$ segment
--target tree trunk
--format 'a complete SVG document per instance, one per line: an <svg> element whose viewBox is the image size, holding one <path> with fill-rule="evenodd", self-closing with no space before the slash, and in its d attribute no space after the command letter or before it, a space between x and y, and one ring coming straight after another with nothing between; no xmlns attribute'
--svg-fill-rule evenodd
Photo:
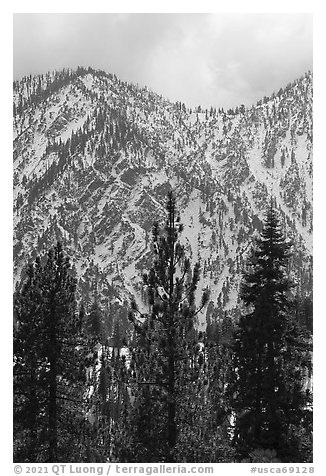
<svg viewBox="0 0 326 476"><path fill-rule="evenodd" d="M37 386L36 371L36 362L33 361L33 367L31 373L31 383L30 402L31 406L30 427L30 435L31 441L29 453L29 462L36 462L37 452L37 410L38 404L37 393L36 384Z"/></svg>
<svg viewBox="0 0 326 476"><path fill-rule="evenodd" d="M49 362L50 366L49 373L49 398L48 402L49 422L49 453L48 451L49 461L47 462L57 462L57 357L58 359L57 350L57 340L55 322L56 321L54 313L52 311L51 320L51 326L49 332Z"/></svg>
<svg viewBox="0 0 326 476"><path fill-rule="evenodd" d="M172 205L169 214L169 230L171 234L170 248L169 279L169 324L168 339L169 343L168 347L169 351L168 360L168 441L169 453L168 457L170 463L174 462L174 450L176 443L176 426L175 417L176 413L175 392L175 328L174 330L175 322L175 315L174 290L175 258L175 237L174 233L175 229L175 211Z"/></svg>
<svg viewBox="0 0 326 476"><path fill-rule="evenodd" d="M55 358L50 362L49 390L49 451L49 462L57 462L56 457L57 459L57 404L56 400L57 392L56 366Z"/></svg>
<svg viewBox="0 0 326 476"><path fill-rule="evenodd" d="M174 458L173 451L176 444L176 427L175 416L176 412L175 395L175 370L174 353L172 349L169 359L169 383L168 390L169 388L168 411L168 435L169 455L168 455L170 463L174 462Z"/></svg>

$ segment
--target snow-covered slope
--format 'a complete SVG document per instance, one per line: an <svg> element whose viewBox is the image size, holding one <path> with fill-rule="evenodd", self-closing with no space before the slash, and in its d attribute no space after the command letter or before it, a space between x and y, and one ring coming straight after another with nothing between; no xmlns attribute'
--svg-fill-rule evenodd
<svg viewBox="0 0 326 476"><path fill-rule="evenodd" d="M164 219L164 205L167 191L173 186L184 227L182 239L193 262L200 261L202 272L200 288L209 287L213 304L217 311L237 309L239 284L246 257L255 234L260 230L265 208L271 195L276 199L287 236L294 241L293 259L289 270L303 294L311 292L312 260L312 76L310 72L249 109L242 106L233 110L187 110L182 103L173 104L153 92L120 81L116 76L89 69L77 68L23 79L14 83L14 174L15 276L18 281L29 257L47 248L59 239L71 257L81 293L86 301L96 293L107 312L124 313L124 305L131 295L143 306L141 275L151 264L151 228L153 221ZM205 310L199 318L205 324Z"/></svg>

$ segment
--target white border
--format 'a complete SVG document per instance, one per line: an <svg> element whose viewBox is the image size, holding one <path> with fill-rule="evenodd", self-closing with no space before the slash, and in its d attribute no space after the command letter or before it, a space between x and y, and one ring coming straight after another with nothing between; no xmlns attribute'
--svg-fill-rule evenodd
<svg viewBox="0 0 326 476"><path fill-rule="evenodd" d="M314 153L315 160L314 171L314 267L314 319L315 323L314 352L315 411L314 428L314 465L316 474L323 466L323 439L325 431L324 390L325 371L322 349L325 337L325 327L324 322L326 318L324 299L326 283L324 276L326 272L325 253L325 208L326 203L324 193L326 177L325 170L326 155L324 141L326 134L326 121L322 118L326 115L324 66L326 57L324 32L326 28L326 19L321 1L303 1L277 0L272 2L229 0L223 3L211 0L203 0L199 2L171 1L130 1L122 0L118 2L105 1L79 2L58 0L52 3L37 1L15 1L1 7L0 26L2 58L2 65L0 79L1 109L1 155L0 194L2 231L1 235L1 278L2 318L5 331L1 344L2 380L1 405L2 413L2 432L1 445L3 474L13 475L12 456L12 369L11 363L12 349L12 182L12 130L11 125L12 103L12 17L13 13L148 13L310 13L314 14ZM222 474L247 474L251 465L237 464L217 464L216 473L222 470ZM292 466L284 464L275 466Z"/></svg>

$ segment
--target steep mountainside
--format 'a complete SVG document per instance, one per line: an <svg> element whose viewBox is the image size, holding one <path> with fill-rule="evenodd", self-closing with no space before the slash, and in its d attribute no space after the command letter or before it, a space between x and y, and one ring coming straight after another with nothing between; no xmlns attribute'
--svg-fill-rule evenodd
<svg viewBox="0 0 326 476"><path fill-rule="evenodd" d="M79 68L33 77L26 77L14 83L14 254L15 277L18 281L30 255L40 252L59 239L71 257L84 299L92 300L95 292L106 311L123 316L126 312L124 302L134 295L138 303L144 306L141 275L151 264L151 228L153 221L163 219L166 191L173 186L184 226L183 239L193 263L200 260L202 272L200 288L210 287L211 303L199 318L204 325L207 313L237 312L239 284L246 257L255 234L260 230L265 208L271 196L275 196L287 236L294 241L294 253L289 271L298 284L298 292L302 295L311 292L312 282L312 74L307 74L251 108L239 107L234 110L189 110L181 103L173 104L153 92L121 81L112 75L90 69Z"/></svg>

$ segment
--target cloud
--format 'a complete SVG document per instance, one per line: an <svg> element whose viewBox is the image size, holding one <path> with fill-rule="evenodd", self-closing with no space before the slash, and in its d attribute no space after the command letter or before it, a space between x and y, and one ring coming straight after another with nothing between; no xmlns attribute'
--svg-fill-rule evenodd
<svg viewBox="0 0 326 476"><path fill-rule="evenodd" d="M15 14L14 19L14 78L27 74L34 74L64 67L91 66L114 73L123 80L147 86L174 101L180 100L190 106L201 104L202 106L231 107L242 103L249 105L299 76L312 67L312 15L305 14Z"/></svg>
<svg viewBox="0 0 326 476"><path fill-rule="evenodd" d="M240 99L238 92L245 95L244 102L252 101L263 94L270 94L274 89L278 89L286 83L294 79L312 67L312 30L311 19L306 15L272 15L254 14L256 15L228 16L221 18L212 17L212 24L217 23L215 41L211 43L216 52L216 60L210 61L215 72L218 85L230 92L234 92L235 100Z"/></svg>

